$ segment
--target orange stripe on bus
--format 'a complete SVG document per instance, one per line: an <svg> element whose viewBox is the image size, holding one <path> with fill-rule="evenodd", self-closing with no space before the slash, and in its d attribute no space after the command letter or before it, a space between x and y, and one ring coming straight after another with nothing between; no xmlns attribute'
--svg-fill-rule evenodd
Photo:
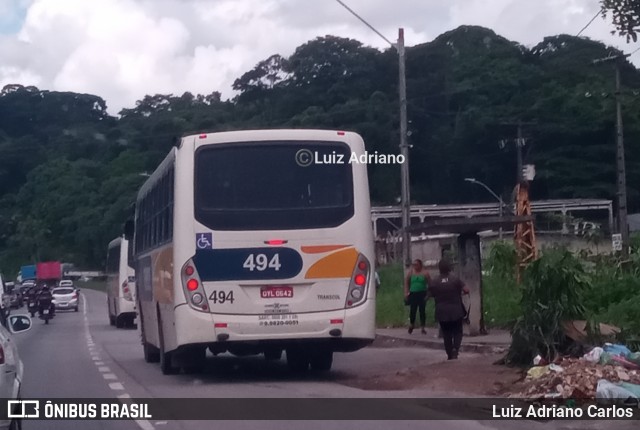
<svg viewBox="0 0 640 430"><path fill-rule="evenodd" d="M310 254L319 253L323 253L332 251L348 247L350 245L320 245L316 246L302 246L301 248L302 252Z"/></svg>
<svg viewBox="0 0 640 430"><path fill-rule="evenodd" d="M321 259L311 266L306 273L305 277L306 279L329 278L349 278L352 274L358 258L358 252L353 248L349 248L329 255Z"/></svg>

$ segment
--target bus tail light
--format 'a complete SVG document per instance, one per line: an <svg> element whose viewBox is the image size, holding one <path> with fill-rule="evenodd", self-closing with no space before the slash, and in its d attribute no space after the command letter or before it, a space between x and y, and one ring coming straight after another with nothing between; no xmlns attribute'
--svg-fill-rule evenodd
<svg viewBox="0 0 640 430"><path fill-rule="evenodd" d="M129 283L128 281L124 281L122 285L123 298L128 301L133 301L132 292L130 286L129 288Z"/></svg>
<svg viewBox="0 0 640 430"><path fill-rule="evenodd" d="M366 298L367 287L371 272L370 263L364 255L359 254L358 259L351 277L347 294L346 303L347 308L353 307L363 302Z"/></svg>
<svg viewBox="0 0 640 430"><path fill-rule="evenodd" d="M196 310L204 312L208 311L209 308L204 288L200 279L198 273L192 260L188 260L182 268L181 275L182 283L186 299L190 307Z"/></svg>

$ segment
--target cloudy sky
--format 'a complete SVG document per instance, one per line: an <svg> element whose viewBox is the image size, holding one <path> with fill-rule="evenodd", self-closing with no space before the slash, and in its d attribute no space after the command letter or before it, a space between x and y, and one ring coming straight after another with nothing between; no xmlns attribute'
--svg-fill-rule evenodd
<svg viewBox="0 0 640 430"><path fill-rule="evenodd" d="M191 92L207 94L217 90L225 97L232 97L231 83L261 60L275 53L289 56L298 45L318 36L329 34L354 38L374 47L385 48L385 42L354 18L334 0L0 0L0 87L10 83L38 86L43 89L94 93L106 99L111 113L115 114L123 107L129 107L146 94ZM408 46L429 41L443 32L464 24L482 25L493 29L499 34L529 46L538 43L544 36L562 33L575 34L594 16L599 6L599 0L344 0L390 39L396 39L398 27L404 27ZM629 51L636 47L627 44L625 39L610 35L611 25L599 16L583 34ZM632 59L640 65L640 52Z"/></svg>

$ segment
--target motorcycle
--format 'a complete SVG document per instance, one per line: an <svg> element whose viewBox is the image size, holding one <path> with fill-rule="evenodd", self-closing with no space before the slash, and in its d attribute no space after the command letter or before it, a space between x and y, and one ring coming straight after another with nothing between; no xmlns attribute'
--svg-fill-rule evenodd
<svg viewBox="0 0 640 430"><path fill-rule="evenodd" d="M36 312L38 312L38 306L37 302L34 297L33 299L29 299L27 306L28 312L30 313L31 317L34 317Z"/></svg>
<svg viewBox="0 0 640 430"><path fill-rule="evenodd" d="M49 324L49 321L52 317L52 315L50 307L44 307L39 313L39 318L44 320L45 322L45 324Z"/></svg>

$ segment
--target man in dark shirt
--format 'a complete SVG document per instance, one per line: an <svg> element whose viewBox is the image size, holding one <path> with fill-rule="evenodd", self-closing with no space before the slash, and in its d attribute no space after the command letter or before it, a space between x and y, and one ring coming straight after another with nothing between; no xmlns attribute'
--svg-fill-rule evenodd
<svg viewBox="0 0 640 430"><path fill-rule="evenodd" d="M443 337L445 349L449 360L457 358L462 339L463 331L463 320L466 316L466 312L462 299L462 294L469 294L469 290L460 279L451 274L451 264L445 260L441 260L438 265L439 269L439 275L431 284L428 291L428 296L435 298L435 319L439 322Z"/></svg>

